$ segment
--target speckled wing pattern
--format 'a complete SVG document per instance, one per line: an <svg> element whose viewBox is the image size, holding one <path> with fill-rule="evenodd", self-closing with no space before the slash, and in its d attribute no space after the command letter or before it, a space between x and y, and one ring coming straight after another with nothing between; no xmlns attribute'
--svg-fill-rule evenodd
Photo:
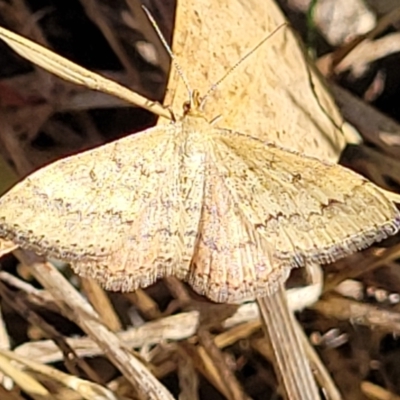
<svg viewBox="0 0 400 400"><path fill-rule="evenodd" d="M167 275L180 274L180 270L188 270L193 251L200 211L202 193L195 193L192 187L201 188L203 176L194 172L177 170L179 160L174 156L176 144L170 131L174 129L172 125L161 128L153 128L149 130L56 162L34 173L16 186L6 195L0 199L0 237L7 238L24 248L70 262L78 274L96 278L108 288L118 290L130 290L152 284L157 278ZM188 174L192 177L185 190L190 191L185 210L178 182L180 173Z"/></svg>
<svg viewBox="0 0 400 400"><path fill-rule="evenodd" d="M219 176L225 183L235 201L239 204L243 215L249 222L256 232L265 238L273 248L275 256L302 266L308 261L323 263L328 263L359 250L398 232L400 224L400 215L395 205L372 183L358 174L337 164L325 163L311 157L307 157L271 144L266 144L242 134L227 130L217 129L218 139L215 143L216 160L225 160L216 164ZM229 169L228 165L236 166Z"/></svg>
<svg viewBox="0 0 400 400"><path fill-rule="evenodd" d="M270 240L257 233L250 221L243 212L239 204L235 200L217 166L210 162L207 166L202 211L198 236L189 275L186 279L195 290L218 302L234 302L245 299L254 298L255 294L262 296L271 294L280 282L286 280L290 270L290 263L284 262L276 257Z"/></svg>
<svg viewBox="0 0 400 400"><path fill-rule="evenodd" d="M300 155L236 132L212 127L207 123L192 123L189 116L181 122L155 128L59 161L36 172L17 185L0 200L0 237L25 248L70 262L77 273L95 278L108 289L126 291L147 286L160 277L173 275L188 282L198 292L216 301L235 302L244 298L267 295L287 276L291 268L310 262L327 263L368 246L398 231L400 224L399 212L375 185L343 167Z"/></svg>

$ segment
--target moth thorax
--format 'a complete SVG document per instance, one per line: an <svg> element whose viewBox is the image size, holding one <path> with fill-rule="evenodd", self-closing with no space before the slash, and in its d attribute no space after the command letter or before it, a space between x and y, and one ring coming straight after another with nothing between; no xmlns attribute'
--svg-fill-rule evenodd
<svg viewBox="0 0 400 400"><path fill-rule="evenodd" d="M185 116L182 120L182 130L184 134L193 135L198 134L202 136L207 135L208 130L212 129L211 125L205 117L203 113L197 112L193 112L195 113L190 113Z"/></svg>

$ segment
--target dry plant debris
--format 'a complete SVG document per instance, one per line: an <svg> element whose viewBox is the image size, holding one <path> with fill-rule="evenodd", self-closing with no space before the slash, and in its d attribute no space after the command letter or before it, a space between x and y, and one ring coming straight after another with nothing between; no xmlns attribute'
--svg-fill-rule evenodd
<svg viewBox="0 0 400 400"><path fill-rule="evenodd" d="M195 398L195 397L189 397L192 395L196 392L196 396L197 396L195 380L193 377L193 373L196 374L195 372L191 372L190 367L188 370L189 378L192 377L194 386L186 385L184 383L187 378L187 375L185 378L185 374L180 373L181 385L182 393L186 393L187 396L190 396L187 398ZM209 381L214 383L212 384L216 385L217 388L229 398L233 394L222 385L218 384L218 381L214 375L214 377L210 376L210 371L212 370L207 368L211 368L209 363L210 361L208 358L208 363L204 364L202 373L206 376ZM251 342L250 341L253 351L256 349L260 354L266 354L265 349L262 348L255 338L251 339L251 338L252 337L248 336ZM187 360L188 355L192 355L194 361L196 358L195 353L192 351L196 348L194 347L190 347L190 343L188 345L189 347L184 347L182 348L187 350L186 351L184 358L185 356ZM374 385L367 384L369 383L364 381L362 386L361 386L366 393L369 393L366 391L370 390L372 394L372 392L374 389ZM211 362L213 362L217 363L218 357L218 353L215 353L215 349L213 350L211 348L207 349L211 352ZM203 336L199 335L200 339L203 340L202 344L207 347L211 345L209 344L207 340L207 336ZM232 123L233 130L235 131L239 129L241 127L237 126L235 129L235 125ZM368 321L367 324L374 324L376 323L374 319ZM250 332L254 332L254 326L253 328L249 327L252 328L248 331L248 335L249 335L253 334ZM389 212L393 213L390 215L394 216L396 212L394 208ZM142 308L138 305L136 306L144 313L146 308ZM388 211L390 202L384 199L384 203L388 205ZM324 313L323 309L325 308L321 306L322 310L321 309L317 310L322 314ZM160 314L156 313L150 313L153 315L160 318ZM333 158L332 154L337 154L337 147L331 154L331 158L332 156ZM200 352L199 354L203 354L202 358L205 363L206 358L203 353ZM222 126L223 126L223 124L226 120L223 119L221 122L217 122ZM170 364L169 368L170 368L174 369L178 367L175 366ZM181 350L175 352L182 355L182 351L186 350L179 349ZM174 100L174 105L175 107L180 105L179 101L176 104ZM375 393L379 393L379 388L375 390ZM380 194L378 195L380 196L385 196L379 192L375 192ZM344 318L350 318L352 317L348 315ZM296 143L295 140L292 139L292 143ZM271 146L274 150L277 146ZM157 308L157 306L153 304L152 308L153 307ZM182 364L182 362L177 362L179 363L175 365ZM389 258L384 259L388 262ZM340 315L340 306L338 312ZM211 100L208 104L213 103ZM219 126L216 130L221 129ZM380 256L384 256L383 252ZM152 360L156 359L157 358L153 357ZM219 109L224 110L224 107ZM9 244L5 243L7 245L11 245L9 242ZM390 259L392 259L396 256L392 255L393 258ZM219 364L215 364L217 365L221 365L220 362ZM275 141L272 139L271 137L271 141ZM145 300L149 302L149 299ZM235 335L233 339L234 341L235 339ZM232 377L228 378L232 380ZM255 399L257 397L253 395ZM231 123L229 122L228 127ZM258 141L255 139L251 139L253 140ZM235 395L241 395L239 394L241 393L237 394ZM352 398L357 398L353 396ZM202 346L198 346L196 347L201 347ZM320 147L322 146L318 146L316 147ZM27 389L25 388L25 390L29 390ZM250 388L246 388L247 390ZM156 130L157 132L157 127ZM214 359L213 357L214 354ZM340 378L339 381L340 383Z"/></svg>
<svg viewBox="0 0 400 400"><path fill-rule="evenodd" d="M331 262L397 232L399 221L397 210L384 194L362 179L334 164L326 165L317 160L272 145L268 146L250 136L215 127L204 117L203 102L197 92L192 92L181 118L175 117L171 125L160 126L50 165L23 181L1 199L0 235L23 248L70 262L79 274L97 279L107 289L129 291L150 285L158 278L172 276L187 281L195 291L215 301L232 303L246 299L267 298L259 303L268 328L274 325L272 317L283 315L286 305L273 299L293 266ZM275 354L283 349L279 339L291 323L289 315L280 325L282 332L269 332ZM289 367L283 365L290 356L290 352L276 359L282 371L284 386ZM305 387L302 398L318 396ZM288 398L299 397L297 390L287 391ZM375 210L372 215L361 213L367 206ZM348 217L353 221L349 231L344 229ZM293 377L305 367L293 368ZM294 343L296 335L286 339ZM304 355L300 354L293 359L300 360ZM306 377L300 377L300 382L308 381Z"/></svg>

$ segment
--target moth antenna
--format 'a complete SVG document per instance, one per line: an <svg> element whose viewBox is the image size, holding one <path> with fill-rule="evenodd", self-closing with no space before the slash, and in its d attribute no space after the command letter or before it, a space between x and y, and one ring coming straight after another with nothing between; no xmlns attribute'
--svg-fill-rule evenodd
<svg viewBox="0 0 400 400"><path fill-rule="evenodd" d="M268 40L284 26L289 25L285 22L283 23L277 27L269 34L263 39L252 49L246 54L227 71L217 82L213 84L202 99L201 105L203 105L205 101L217 88L231 73L256 51Z"/></svg>
<svg viewBox="0 0 400 400"><path fill-rule="evenodd" d="M155 20L148 9L142 4L142 7L152 25L161 41L161 42L169 55L175 67L185 86L188 92L189 97L191 106L193 103L193 91L190 87L188 80L185 75L169 45L163 35Z"/></svg>

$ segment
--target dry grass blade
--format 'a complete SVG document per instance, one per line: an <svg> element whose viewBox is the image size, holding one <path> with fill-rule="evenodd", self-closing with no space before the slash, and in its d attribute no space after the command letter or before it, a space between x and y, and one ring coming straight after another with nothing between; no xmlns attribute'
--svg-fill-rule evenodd
<svg viewBox="0 0 400 400"><path fill-rule="evenodd" d="M0 350L0 369L3 364L2 360L10 360L15 361L30 370L41 374L64 385L78 393L82 396L82 399L89 400L97 399L102 400L117 400L118 398L108 389L98 384L67 374L56 369L36 362L28 358L22 357L10 351ZM30 394L33 390L33 388L37 388L34 393L36 394L41 385L28 374L18 369L18 374L14 374L18 379L17 383L21 384L20 378L26 379L22 388Z"/></svg>
<svg viewBox="0 0 400 400"><path fill-rule="evenodd" d="M0 369L2 373L9 377L25 392L36 398L36 396L43 396L44 399L51 399L52 397L47 389L40 383L29 374L26 372L22 371L10 362L14 359L14 354L11 352L7 352L3 350L0 350Z"/></svg>
<svg viewBox="0 0 400 400"><path fill-rule="evenodd" d="M100 287L94 280L90 279L82 279L81 283L84 293L85 294L97 313L99 314L102 320L108 328L112 331L116 332L122 330L122 325L108 297L103 288Z"/></svg>
<svg viewBox="0 0 400 400"><path fill-rule="evenodd" d="M277 368L277 373L285 393L285 398L289 399L304 400L319 399L319 394L304 348L301 338L298 333L293 313L289 310L286 298L286 294L282 285L273 295L257 298L264 329L266 334L269 339L273 349L273 353Z"/></svg>
<svg viewBox="0 0 400 400"><path fill-rule="evenodd" d="M244 393L243 389L238 382L234 374L230 369L221 351L217 346L210 333L209 333L204 329L200 328L198 332L198 336L200 344L197 348L198 353L203 353L203 357L202 359L205 364L206 373L213 376L213 380L216 382L221 382L224 388L224 393L229 400L250 400L248 396Z"/></svg>
<svg viewBox="0 0 400 400"><path fill-rule="evenodd" d="M343 400L342 396L325 366L319 357L316 351L310 343L302 328L296 320L296 329L299 336L302 342L305 352L310 363L315 377L320 387L325 394L327 399L332 400Z"/></svg>
<svg viewBox="0 0 400 400"><path fill-rule="evenodd" d="M113 81L86 69L62 57L38 44L31 41L0 26L0 38L8 44L11 48L23 57L61 78L73 83L84 86L97 91L101 91L124 100L130 103L141 107L153 113L171 120L171 114L168 110L158 103L150 100Z"/></svg>
<svg viewBox="0 0 400 400"><path fill-rule="evenodd" d="M362 392L366 395L368 399L373 400L400 400L400 396L397 395L377 385L367 381L363 381L365 382L362 382L361 387Z"/></svg>

